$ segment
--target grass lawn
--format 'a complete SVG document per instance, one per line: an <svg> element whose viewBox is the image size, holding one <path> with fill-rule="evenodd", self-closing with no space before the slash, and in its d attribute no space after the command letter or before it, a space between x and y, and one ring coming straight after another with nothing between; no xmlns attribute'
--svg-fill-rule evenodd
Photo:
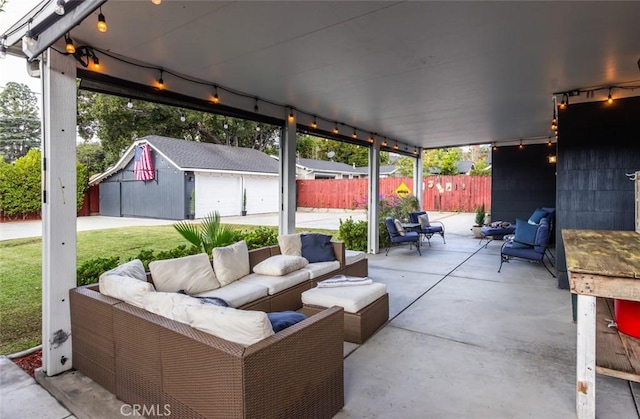
<svg viewBox="0 0 640 419"><path fill-rule="evenodd" d="M42 281L42 245L41 238L14 239L0 242L0 326L0 354L9 354L41 344ZM187 243L175 230L172 225L167 226L133 227L77 232L77 262L80 263L88 259L100 257L120 256L123 261L138 254L142 249L167 250ZM231 226L243 230L251 230L257 226ZM336 231L324 230L313 231L336 235Z"/></svg>

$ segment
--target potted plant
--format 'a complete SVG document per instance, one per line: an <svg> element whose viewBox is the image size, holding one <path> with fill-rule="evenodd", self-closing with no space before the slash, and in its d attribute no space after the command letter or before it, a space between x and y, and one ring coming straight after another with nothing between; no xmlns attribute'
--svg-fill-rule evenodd
<svg viewBox="0 0 640 419"><path fill-rule="evenodd" d="M190 198L190 204L188 218L189 220L193 220L195 217L195 190L192 190Z"/></svg>
<svg viewBox="0 0 640 419"><path fill-rule="evenodd" d="M475 222L472 228L473 233L475 238L482 238L481 229L484 224L485 218L485 209L484 202L481 206L477 207L475 214Z"/></svg>
<svg viewBox="0 0 640 419"><path fill-rule="evenodd" d="M246 216L247 212L246 209L247 197L246 193L246 189L247 188L243 189L242 206L241 214L242 216Z"/></svg>

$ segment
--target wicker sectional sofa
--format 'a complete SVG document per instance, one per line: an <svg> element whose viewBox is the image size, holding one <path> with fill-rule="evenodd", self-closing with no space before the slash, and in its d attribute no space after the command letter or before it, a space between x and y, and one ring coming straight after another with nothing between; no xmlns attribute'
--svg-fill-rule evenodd
<svg viewBox="0 0 640 419"><path fill-rule="evenodd" d="M343 377L343 311L341 307L332 307L256 343L247 346L229 341L100 293L98 284L71 289L70 294L74 368L104 387L125 403L153 407L158 412L171 411L171 417L208 418L332 417L344 406ZM302 307L301 293L313 287L317 282L343 272L345 268L345 252L343 242L332 242L337 263L334 269L278 292L247 303L236 308L268 312L296 310ZM278 245L249 251L249 261L252 273L254 266L272 256L280 254ZM147 274L148 281L153 283L153 278Z"/></svg>

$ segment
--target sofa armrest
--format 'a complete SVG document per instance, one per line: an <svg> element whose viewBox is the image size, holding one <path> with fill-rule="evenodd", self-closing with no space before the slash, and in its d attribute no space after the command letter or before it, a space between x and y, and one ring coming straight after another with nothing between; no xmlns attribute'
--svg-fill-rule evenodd
<svg viewBox="0 0 640 419"><path fill-rule="evenodd" d="M333 248L336 259L340 264L340 270L343 270L345 268L346 264L345 247L343 242L332 241Z"/></svg>

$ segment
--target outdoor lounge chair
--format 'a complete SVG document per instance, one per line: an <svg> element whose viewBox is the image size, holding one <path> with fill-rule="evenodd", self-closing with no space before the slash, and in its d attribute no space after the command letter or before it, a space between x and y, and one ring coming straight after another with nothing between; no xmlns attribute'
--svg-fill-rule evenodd
<svg viewBox="0 0 640 419"><path fill-rule="evenodd" d="M417 251L421 256L420 243L420 237L418 233L413 231L403 231L402 234L398 231L393 218L387 217L385 220L385 225L389 234L390 238L390 243L386 250L385 256L388 255L391 246L396 244L409 243L411 246L411 243L415 243Z"/></svg>
<svg viewBox="0 0 640 419"><path fill-rule="evenodd" d="M550 235L550 229L549 218L543 218L537 226L533 225L521 220L516 220L516 235L506 237L501 249L501 262L497 273L501 273L502 264L509 261L513 258L518 258L537 261L541 263L554 278L556 277L545 263L544 259ZM532 242L528 243L529 242L522 230L528 230L532 232L535 227L535 236ZM547 255L550 263L552 262Z"/></svg>
<svg viewBox="0 0 640 419"><path fill-rule="evenodd" d="M427 239L430 247L430 239L435 233L440 234L444 242L446 245L446 241L444 236L445 232L445 227L443 223L439 221L430 221L426 212L424 211L420 211L416 212L409 212L410 223L420 223L420 229L415 231L422 237ZM426 217L419 218L422 215L426 215Z"/></svg>

